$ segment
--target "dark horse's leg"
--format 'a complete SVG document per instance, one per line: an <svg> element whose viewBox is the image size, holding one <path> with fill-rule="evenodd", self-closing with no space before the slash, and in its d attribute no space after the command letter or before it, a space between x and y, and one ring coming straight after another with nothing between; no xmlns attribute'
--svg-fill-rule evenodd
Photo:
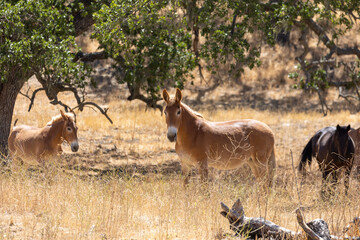
<svg viewBox="0 0 360 240"><path fill-rule="evenodd" d="M331 186L332 195L333 195L338 182L338 176L339 172L334 170L334 172L333 170L331 174L332 178L331 184L330 188Z"/></svg>
<svg viewBox="0 0 360 240"><path fill-rule="evenodd" d="M336 172L331 170L327 170L323 169L322 174L323 175L321 192L321 196L323 200L328 200L328 198L332 196L334 193L333 186L334 188L333 183L337 181L337 177Z"/></svg>
<svg viewBox="0 0 360 240"><path fill-rule="evenodd" d="M348 166L345 170L344 187L345 185L345 195L347 195L349 187L349 182L351 170L351 166L350 169Z"/></svg>

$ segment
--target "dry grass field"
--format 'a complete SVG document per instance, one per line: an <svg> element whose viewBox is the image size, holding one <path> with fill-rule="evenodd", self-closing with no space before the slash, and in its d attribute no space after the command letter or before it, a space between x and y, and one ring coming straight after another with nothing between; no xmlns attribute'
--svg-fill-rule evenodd
<svg viewBox="0 0 360 240"><path fill-rule="evenodd" d="M349 196L344 196L342 182L337 194L331 201L323 202L319 195L321 179L316 163L312 165L305 184L300 187L300 178L292 166L298 164L300 152L312 135L322 127L337 124L351 124L355 127L360 126L360 116L346 111L335 112L325 117L314 111L305 112L257 110L244 106L230 107L226 105L209 108L194 105L195 109L200 111L208 120L219 121L246 118L253 118L267 123L276 134L276 149L277 171L275 184L268 195L264 193L246 166L234 171L213 171L209 186L202 186L195 169L189 187L184 189L178 158L174 150L174 144L167 141L165 120L159 111L145 110L142 103L124 101L124 91L120 89L118 94L114 94L104 102L93 94L88 97L108 106L114 124L110 124L105 117L89 108L78 114L80 150L76 153L71 153L69 145L63 144L64 153L45 173L38 166L24 166L12 172L4 167L0 177L0 239L230 239L234 235L229 228L228 221L219 214L221 201L231 206L236 199L240 198L244 205L247 217L263 217L291 230L299 230L294 210L300 205L304 207L304 213L307 221L317 218L323 218L329 225L332 234L342 235L343 228L355 216L360 216L360 181L351 178ZM60 111L58 107L50 105L44 95L39 94L33 110L27 113L28 100L19 95L14 115L19 124L42 126ZM219 89L216 93L217 100L227 98L227 90ZM184 99L191 105L191 95ZM67 94L62 99L71 99Z"/></svg>

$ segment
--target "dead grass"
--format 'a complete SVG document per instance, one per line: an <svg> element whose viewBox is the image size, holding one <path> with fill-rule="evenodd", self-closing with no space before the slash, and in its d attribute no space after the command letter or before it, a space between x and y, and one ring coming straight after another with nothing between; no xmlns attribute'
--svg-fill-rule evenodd
<svg viewBox="0 0 360 240"><path fill-rule="evenodd" d="M48 173L44 173L34 166L11 174L5 170L0 176L0 239L212 239L226 238L226 234L231 234L227 220L219 214L221 200L230 206L238 197L243 201L247 216L264 217L284 227L299 231L294 211L301 204L305 210L306 221L321 217L328 222L332 234L342 234L342 229L355 216L360 216L359 196L359 182L352 178L348 197L343 195L343 184L340 184L338 195L330 202L322 202L319 195L321 179L316 164L312 166L305 185L299 187L299 180L293 170L291 152L293 156L293 163L297 165L300 152L310 137L320 128L338 123L342 125L350 123L355 127L359 126L359 116L344 112L333 113L326 117L316 112L301 113L291 112L257 111L245 107L231 109L205 110L201 111L205 118L216 121L244 118L254 118L266 123L275 131L277 168L276 184L268 196L265 195L246 166L238 170L225 172L213 171L213 178L208 187L200 185L198 177L195 173L188 188L183 187L177 155L173 151L174 145L166 140L166 129L164 120L160 113L152 110L147 111L140 105L113 98L108 104L114 124L110 125L105 118L90 109L78 114L80 149L76 154L71 153L68 145L63 146L65 152ZM54 115L58 113L58 108L48 105L44 95L39 95L38 103L30 113L25 112L28 102L21 96L17 101L14 119L19 118L18 124L26 124L42 126Z"/></svg>
<svg viewBox="0 0 360 240"><path fill-rule="evenodd" d="M220 201L230 205L238 198L243 202L247 216L257 217L261 216L289 229L298 230L294 209L301 205L307 221L322 217L329 225L332 234L341 235L343 227L355 216L360 216L359 193L360 182L351 178L349 196L343 196L343 183L339 185L338 195L331 201L323 202L319 196L321 177L315 163L310 169L306 183L302 187L293 166L298 164L300 152L314 132L325 126L338 124L359 127L360 117L347 111L336 111L324 117L319 112L318 98L310 94L302 94L291 88L292 81L286 76L298 64L294 59L302 53L301 46L277 47L263 47L261 56L262 66L252 70L246 69L238 81L242 84L234 86L231 81L206 94L201 104L194 101L196 92L190 85L184 93L186 103L198 110L209 120L218 121L246 118L253 118L267 123L275 132L277 169L276 182L269 195L265 195L246 166L234 171L212 172L212 180L208 186L201 186L195 170L189 188L184 188L177 155L174 151L174 144L167 141L165 122L160 113L152 110L145 111L144 106L136 102L127 102L122 92L108 96L108 91L97 93L88 97L108 106L114 122L111 126L104 117L90 109L78 114L80 149L76 154L70 152L69 146L63 145L65 152L45 175L37 166L21 168L16 172L10 173L6 167L0 172L0 239L223 239L232 237L227 220L220 215ZM13 120L18 119L18 123L42 127L55 115L59 113L59 107L50 105L44 94L39 94L31 112L27 113L28 101L19 95L16 105ZM98 43L91 41L88 35L78 41L85 52L97 51ZM336 91L329 91L328 100L333 109L344 109ZM341 40L341 44L356 45L360 38L356 29ZM323 48L316 39L309 43L312 48ZM74 105L72 98L67 95L62 95L68 104ZM292 42L297 44L298 35L292 34ZM108 101L101 102L100 94ZM29 83L34 89L34 80ZM210 78L205 71L206 80Z"/></svg>
<svg viewBox="0 0 360 240"><path fill-rule="evenodd" d="M114 124L110 125L104 117L90 109L78 114L80 149L76 154L70 152L69 146L63 145L65 152L46 174L34 166L11 173L5 167L0 175L0 239L223 239L232 237L227 220L220 215L220 201L230 205L238 198L243 202L247 216L257 217L261 216L287 228L299 231L294 210L300 205L304 207L304 213L307 221L322 217L329 225L332 234L342 235L342 229L355 216L360 216L359 193L360 182L351 178L349 196L343 196L343 183L339 185L338 195L331 201L323 202L319 196L321 177L315 163L311 168L305 185L299 186L300 181L292 166L298 164L300 152L314 132L325 126L338 124L359 127L360 117L347 111L336 111L324 117L319 112L318 98L308 94L302 94L290 87L293 83L286 75L293 70L296 64L295 57L301 54L301 48L292 54L289 47L271 47L263 47L261 56L262 66L251 71L247 69L238 81L240 85L227 82L205 96L201 104L194 102L196 92L190 85L184 93L186 103L198 110L209 120L218 121L246 118L253 118L267 123L275 132L277 169L276 182L269 195L265 195L246 166L238 170L221 172L213 171L209 186L201 186L195 170L189 188L183 188L178 159L173 144L167 141L165 122L160 113L152 110L145 111L144 106L136 102L127 102L122 94L108 96L108 91L88 96L109 107ZM59 107L50 105L44 94L39 94L31 112L27 113L28 101L19 95L16 105L13 120L18 119L18 123L42 127L55 115L59 113ZM88 36L80 40L84 51L91 52L97 50L98 43L90 43ZM334 109L343 109L335 91L329 91L328 100ZM352 45L360 40L355 31L347 34L342 43ZM69 95L62 95L68 104L76 104ZM314 48L323 47L315 40L309 44ZM292 40L296 42L298 37L295 33ZM108 101L101 102L100 94ZM34 89L34 80L29 83Z"/></svg>

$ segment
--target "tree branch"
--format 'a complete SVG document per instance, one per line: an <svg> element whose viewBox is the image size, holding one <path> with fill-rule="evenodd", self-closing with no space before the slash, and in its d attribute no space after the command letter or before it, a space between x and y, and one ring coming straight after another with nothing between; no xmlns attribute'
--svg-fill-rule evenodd
<svg viewBox="0 0 360 240"><path fill-rule="evenodd" d="M235 31L235 27L236 23L237 14L234 14L232 22L231 33L230 31L231 35L233 35Z"/></svg>
<svg viewBox="0 0 360 240"><path fill-rule="evenodd" d="M28 110L29 113L33 105L36 95L39 91L45 91L45 89L43 88L40 88L36 89L33 93L31 99L30 97L30 102Z"/></svg>
<svg viewBox="0 0 360 240"><path fill-rule="evenodd" d="M309 237L312 240L324 240L324 239L318 236L313 230L309 228L305 222L304 217L302 213L299 208L295 210L297 211L296 212L297 220L299 224L305 232Z"/></svg>
<svg viewBox="0 0 360 240"><path fill-rule="evenodd" d="M64 107L66 112L68 110L72 111L77 108L81 111L83 111L84 106L89 105L96 107L110 122L112 124L113 122L107 113L108 109L106 108L101 108L100 106L93 102L86 102L84 96L80 97L77 88L74 87L69 84L65 84L61 83L56 84L50 83L45 79L44 79L40 73L35 73L36 77L43 87L34 91L31 102L31 106L35 98L36 93L41 90L45 91L47 96L51 101L50 103L54 105L60 105ZM77 104L78 105L72 108L66 104L61 101L59 101L57 95L61 92L72 92L76 100ZM29 107L29 112L31 108L32 107Z"/></svg>
<svg viewBox="0 0 360 240"><path fill-rule="evenodd" d="M107 59L108 58L108 54L104 51L100 52L86 53L81 52L83 51L79 51L75 56L73 61L75 62L79 60L83 61L84 62L91 62L97 60Z"/></svg>
<svg viewBox="0 0 360 240"><path fill-rule="evenodd" d="M328 59L332 56L333 52L340 56L341 55L356 55L359 59L360 57L360 50L356 47L341 48L339 47L332 41L330 39L327 35L324 29L313 20L310 18L305 18L307 19L303 19L304 23L312 30L317 34L319 38L330 51L330 53L324 58Z"/></svg>
<svg viewBox="0 0 360 240"><path fill-rule="evenodd" d="M93 12L91 8L92 4L96 2L95 0L76 0L72 2L71 1L72 10L73 22L75 29L75 35L78 36L89 30L91 26L95 23L95 21L93 17ZM79 6L81 3L84 7L82 10Z"/></svg>
<svg viewBox="0 0 360 240"><path fill-rule="evenodd" d="M61 101L58 100L57 95L56 97L53 101L49 102L54 105L58 105L56 104L63 106L66 112L68 112L70 108L71 111L71 107L66 104L61 102Z"/></svg>
<svg viewBox="0 0 360 240"><path fill-rule="evenodd" d="M127 85L130 93L130 96L126 99L129 100L129 101L137 99L142 101L146 103L148 107L159 109L161 112L162 114L163 110L163 106L156 103L162 98L148 98L141 94L140 91L140 87L138 84L134 86L135 85L131 85L128 81Z"/></svg>
<svg viewBox="0 0 360 240"><path fill-rule="evenodd" d="M109 117L107 113L108 109L109 108L103 108L101 107L97 104L93 102L82 102L81 104L71 109L71 110L75 110L76 108L83 109L86 105L90 105L95 107L108 119L111 124L113 124L113 122L110 117Z"/></svg>

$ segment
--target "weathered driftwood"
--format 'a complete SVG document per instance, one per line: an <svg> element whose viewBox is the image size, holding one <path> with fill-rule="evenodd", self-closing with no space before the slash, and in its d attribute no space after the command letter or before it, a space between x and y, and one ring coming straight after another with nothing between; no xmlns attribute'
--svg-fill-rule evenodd
<svg viewBox="0 0 360 240"><path fill-rule="evenodd" d="M305 223L304 217L299 207L296 211L297 219L299 224L307 235L308 239L317 240L323 239L324 240L331 240L330 232L327 224L324 220L320 219L316 219L308 223Z"/></svg>
<svg viewBox="0 0 360 240"><path fill-rule="evenodd" d="M230 229L236 232L236 235L246 236L246 237L255 239L256 238L281 239L300 239L300 235L304 234L304 233L292 231L283 227L279 226L274 223L263 218L254 218L246 217L243 207L239 199L233 204L231 209L223 203L221 203L221 207L223 211L221 211L221 215L225 217L229 220L230 225ZM324 220L320 219L316 219L310 222L305 223L304 217L300 209L297 209L296 212L297 219L299 224L304 231L306 235L308 239L313 240L326 240L347 239L360 240L360 237L352 238L341 238L331 235L327 224ZM355 218L353 223L358 223L357 220L359 218Z"/></svg>

